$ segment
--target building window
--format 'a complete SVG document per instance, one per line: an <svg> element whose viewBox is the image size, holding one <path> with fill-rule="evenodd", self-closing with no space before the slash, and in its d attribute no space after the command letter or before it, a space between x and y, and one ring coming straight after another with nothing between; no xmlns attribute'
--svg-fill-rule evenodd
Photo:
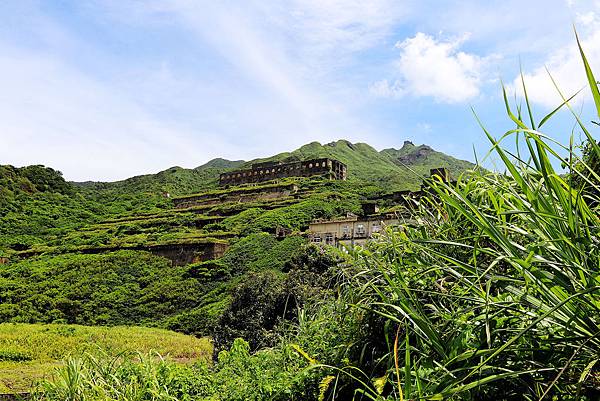
<svg viewBox="0 0 600 401"><path fill-rule="evenodd" d="M326 233L325 240L326 244L330 245L333 244L334 240L334 236L333 233Z"/></svg>
<svg viewBox="0 0 600 401"><path fill-rule="evenodd" d="M309 165L309 168L312 168L313 166L313 165L311 162Z"/></svg>
<svg viewBox="0 0 600 401"><path fill-rule="evenodd" d="M342 229L342 234L344 238L346 238L350 236L350 229L348 225L344 225Z"/></svg>
<svg viewBox="0 0 600 401"><path fill-rule="evenodd" d="M321 241L321 237L319 235L315 235L312 239L312 242L320 243Z"/></svg>
<svg viewBox="0 0 600 401"><path fill-rule="evenodd" d="M322 163L322 167L326 167L326 163L324 160Z"/></svg>
<svg viewBox="0 0 600 401"><path fill-rule="evenodd" d="M357 236L364 236L366 234L364 224L358 224L357 227L356 232Z"/></svg>

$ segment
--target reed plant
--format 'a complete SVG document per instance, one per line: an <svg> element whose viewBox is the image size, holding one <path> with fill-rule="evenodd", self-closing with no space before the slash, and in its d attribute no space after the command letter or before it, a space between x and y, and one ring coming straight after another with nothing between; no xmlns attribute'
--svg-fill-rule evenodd
<svg viewBox="0 0 600 401"><path fill-rule="evenodd" d="M416 206L417 225L388 230L382 238L364 249L357 249L349 254L346 290L352 292L356 308L381 315L387 323L387 368L382 377L373 377L354 367L343 368L358 384L360 397L373 400L454 399L598 399L600 392L600 263L599 172L575 151L573 142L563 146L542 131L559 110L569 110L588 143L588 154L600 157L600 149L591 130L571 107L572 97L563 96L563 103L537 122L523 82L524 107L512 108L504 88L505 111L514 127L497 139L481 125L491 144L491 152L505 167L504 173L476 169L452 184L435 180L430 181L430 194ZM581 55L596 110L600 118L600 91L582 49Z"/></svg>

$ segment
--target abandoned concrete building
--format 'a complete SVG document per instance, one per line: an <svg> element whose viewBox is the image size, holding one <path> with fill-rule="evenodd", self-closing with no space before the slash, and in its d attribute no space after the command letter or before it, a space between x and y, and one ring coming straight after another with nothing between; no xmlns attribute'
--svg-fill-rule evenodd
<svg viewBox="0 0 600 401"><path fill-rule="evenodd" d="M309 226L308 235L309 240L314 243L321 243L327 245L338 246L343 245L347 246L362 245L376 234L381 232L387 227L409 222L405 217L393 213L361 217L349 213L346 217L331 219L317 219L312 221Z"/></svg>
<svg viewBox="0 0 600 401"><path fill-rule="evenodd" d="M279 162L265 162L252 164L251 168L238 170L220 174L219 183L222 186L237 185L262 182L289 177L307 177L320 175L332 180L346 180L347 176L347 169L345 164L337 160L328 158L321 158L287 163Z"/></svg>
<svg viewBox="0 0 600 401"><path fill-rule="evenodd" d="M357 216L349 213L346 217L331 219L317 219L312 221L307 232L309 240L314 243L336 246L344 245L346 246L363 245L376 234L382 232L386 227L404 224L416 224L411 215L409 207L405 207L405 212L379 213L379 207L376 201L390 201L397 205L407 205L413 200L417 200L431 191L426 181L419 191L398 191L362 204L363 216ZM430 169L430 177L451 183L449 171L445 168Z"/></svg>

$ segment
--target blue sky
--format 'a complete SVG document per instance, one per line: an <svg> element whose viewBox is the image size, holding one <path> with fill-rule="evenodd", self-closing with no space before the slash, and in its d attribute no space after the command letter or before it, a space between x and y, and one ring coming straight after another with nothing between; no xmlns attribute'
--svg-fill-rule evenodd
<svg viewBox="0 0 600 401"><path fill-rule="evenodd" d="M314 140L324 143L343 138L356 142L367 142L378 149L401 146L404 140L423 143L459 158L473 160L473 146L481 156L489 147L471 112L472 106L489 129L498 136L512 127L504 113L500 87L500 79L513 91L521 62L529 93L540 117L560 102L544 67L548 68L566 92L572 92L585 84L571 26L576 24L593 67L600 71L600 1L569 0L523 1L262 0L226 1L163 0L159 1L5 0L0 3L0 164L44 164L61 170L69 180L115 180L176 166L195 167L215 157L246 160L293 149ZM548 129L551 135L565 142L571 133L572 123L566 114ZM593 118L588 97L581 96L579 102L585 121Z"/></svg>

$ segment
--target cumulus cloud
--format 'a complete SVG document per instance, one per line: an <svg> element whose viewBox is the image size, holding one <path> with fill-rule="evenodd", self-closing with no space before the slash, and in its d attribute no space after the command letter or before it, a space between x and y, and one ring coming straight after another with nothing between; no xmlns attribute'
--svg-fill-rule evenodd
<svg viewBox="0 0 600 401"><path fill-rule="evenodd" d="M529 100L533 102L549 108L558 106L563 101L552 81L552 77L563 95L569 97L586 86L586 77L577 46L573 41L571 45L558 49L549 56L543 65L523 74ZM583 41L582 45L593 70L598 70L600 59L600 29ZM522 95L522 89L521 76L515 78L511 86L516 89L517 93ZM584 91L579 100L588 92Z"/></svg>
<svg viewBox="0 0 600 401"><path fill-rule="evenodd" d="M467 101L479 95L486 58L459 50L461 46L468 38L468 34L459 38L447 40L439 40L429 35L419 32L413 37L397 43L396 48L400 49L400 57L393 66L398 77L391 82L387 80L375 82L371 87L371 93L378 96L399 97L407 95L433 97L437 102L456 103Z"/></svg>
<svg viewBox="0 0 600 401"><path fill-rule="evenodd" d="M569 97L586 86L586 78L583 65L575 39L573 38L568 45L559 48L550 54L543 64L523 74L529 99L533 102L549 108L556 107L563 101L552 81L553 78L563 95ZM578 17L581 26L588 26L592 28L581 38L583 47L587 58L593 69L598 70L600 66L600 28L597 28L600 21L597 14L587 13ZM516 90L518 94L522 95L522 86L521 77L517 76L513 81L511 86L512 90ZM588 91L584 91L578 98L582 100Z"/></svg>

